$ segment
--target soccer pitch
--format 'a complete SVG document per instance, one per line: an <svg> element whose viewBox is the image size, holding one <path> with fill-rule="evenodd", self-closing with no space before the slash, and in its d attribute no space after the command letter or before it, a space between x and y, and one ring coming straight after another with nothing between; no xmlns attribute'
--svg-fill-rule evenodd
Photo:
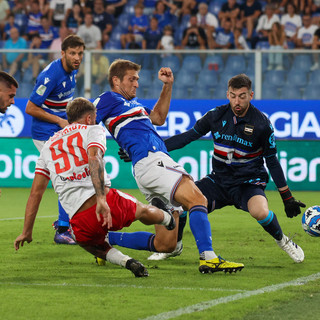
<svg viewBox="0 0 320 320"><path fill-rule="evenodd" d="M305 261L297 265L279 248L271 237L247 213L228 207L209 215L212 229L214 251L227 260L244 263L245 267L242 271L235 274L222 273L208 274L200 274L198 270L198 253L189 226L186 227L183 240L184 248L181 256L162 261L148 261L149 252L118 248L123 252L141 261L148 269L150 277L146 278L135 278L130 271L115 265L97 266L92 256L77 246L56 245L53 241L54 233L52 223L57 217L57 197L51 188L46 191L35 224L32 243L15 252L13 245L14 239L22 232L24 210L30 189L16 189L4 188L0 199L1 207L0 291L1 319L157 319L287 319L294 320L299 319L316 318L320 307L320 239L308 236L301 228L301 215L292 219L286 217L280 195L276 192L267 192L270 209L276 213L285 235L294 235L294 239L305 251ZM320 203L320 192L292 192L296 198L306 203L307 207ZM125 231L153 231L153 227L144 226L140 222L136 222ZM132 194L142 201L142 196L138 190L123 190Z"/></svg>

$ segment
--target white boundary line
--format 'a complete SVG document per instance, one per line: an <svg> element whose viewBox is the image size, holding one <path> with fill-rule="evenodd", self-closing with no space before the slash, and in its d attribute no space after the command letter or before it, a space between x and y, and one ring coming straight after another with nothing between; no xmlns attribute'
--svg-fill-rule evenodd
<svg viewBox="0 0 320 320"><path fill-rule="evenodd" d="M1 286L5 285L20 286L42 286L51 287L49 286L56 287L81 287L104 288L123 288L146 289L168 290L199 291L210 291L217 292L215 291L230 292L247 292L247 290L237 289L214 288L192 287L161 287L143 286L133 285L121 284L117 285L107 284L81 284L59 283L54 284L44 283L36 283L4 282L0 282Z"/></svg>
<svg viewBox="0 0 320 320"><path fill-rule="evenodd" d="M22 217L18 217L8 218L4 218L0 219L0 221L4 221L19 220L24 220L24 216ZM58 217L58 213L57 215L47 216L37 216L36 219L43 218L53 218Z"/></svg>
<svg viewBox="0 0 320 320"><path fill-rule="evenodd" d="M296 286L303 285L311 281L315 280L320 279L320 273L316 273L309 276L298 278L294 280L287 282L269 286L260 289L239 293L232 295L212 300L206 301L192 305L172 311L162 313L142 319L143 320L162 320L171 319L183 315L201 311L205 310L217 305L227 303L246 298L253 296L276 291L291 286Z"/></svg>

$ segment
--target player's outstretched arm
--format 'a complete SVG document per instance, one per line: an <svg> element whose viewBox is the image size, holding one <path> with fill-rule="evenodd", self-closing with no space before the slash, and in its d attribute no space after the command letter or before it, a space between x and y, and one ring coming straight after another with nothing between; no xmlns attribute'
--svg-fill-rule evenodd
<svg viewBox="0 0 320 320"><path fill-rule="evenodd" d="M102 226L106 226L111 229L112 225L112 219L110 209L106 201L105 188L104 175L104 171L103 154L100 148L96 147L92 147L88 149L88 159L90 172L93 185L96 193L97 201L96 212L98 221L101 221L101 215L103 220Z"/></svg>
<svg viewBox="0 0 320 320"><path fill-rule="evenodd" d="M49 180L47 177L37 174L36 174L33 182L31 190L30 195L27 202L25 213L24 227L23 228L22 234L17 237L14 243L14 246L16 250L23 246L25 241L28 243L32 242L32 233L35 220L39 207L42 197L47 187Z"/></svg>
<svg viewBox="0 0 320 320"><path fill-rule="evenodd" d="M163 87L159 98L153 109L150 114L150 118L153 124L158 125L163 125L165 122L169 109L171 100L172 92L172 88L174 80L173 74L170 68L161 68L158 73L158 77L163 83Z"/></svg>

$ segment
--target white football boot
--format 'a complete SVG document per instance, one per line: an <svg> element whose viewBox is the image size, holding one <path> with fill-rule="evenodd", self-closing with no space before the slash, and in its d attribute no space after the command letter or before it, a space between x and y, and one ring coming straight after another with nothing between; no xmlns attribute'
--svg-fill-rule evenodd
<svg viewBox="0 0 320 320"><path fill-rule="evenodd" d="M294 262L299 263L303 262L304 258L304 253L301 247L299 246L294 242L290 238L283 234L283 237L280 241L276 240L276 242L280 248L286 252L294 261Z"/></svg>
<svg viewBox="0 0 320 320"><path fill-rule="evenodd" d="M148 260L158 261L159 260L164 260L171 257L175 257L181 255L183 248L183 246L182 241L178 241L180 242L177 242L177 245L174 251L170 253L164 253L156 252L152 254L152 255L148 257Z"/></svg>

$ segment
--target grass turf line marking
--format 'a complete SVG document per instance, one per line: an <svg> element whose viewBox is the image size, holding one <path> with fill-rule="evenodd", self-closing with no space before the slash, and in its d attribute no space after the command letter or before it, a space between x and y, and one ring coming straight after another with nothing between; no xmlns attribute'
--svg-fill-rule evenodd
<svg viewBox="0 0 320 320"><path fill-rule="evenodd" d="M49 286L56 287L84 287L101 288L99 287L106 288L104 287L111 288L124 288L147 289L152 289L173 290L196 291L209 291L238 292L247 292L247 290L237 289L214 288L188 287L164 287L160 288L160 287L143 286L131 285L121 284L117 285L107 284L106 285L100 284L78 284L62 283L58 284L38 283L25 283L5 282L0 282L0 285L24 286L44 286L51 287Z"/></svg>
<svg viewBox="0 0 320 320"><path fill-rule="evenodd" d="M213 307L217 305L227 303L246 298L253 296L276 291L291 286L296 286L303 285L311 281L320 279L320 273L316 273L309 276L298 278L289 282L281 283L254 290L236 294L212 300L206 301L192 305L172 311L162 313L142 319L143 320L165 320L174 318L183 315L205 310Z"/></svg>
<svg viewBox="0 0 320 320"><path fill-rule="evenodd" d="M0 219L0 221L4 221L17 220L24 220L25 217L15 217L11 218L4 218ZM36 219L43 218L53 218L57 217L57 215L53 215L51 216L37 216Z"/></svg>

